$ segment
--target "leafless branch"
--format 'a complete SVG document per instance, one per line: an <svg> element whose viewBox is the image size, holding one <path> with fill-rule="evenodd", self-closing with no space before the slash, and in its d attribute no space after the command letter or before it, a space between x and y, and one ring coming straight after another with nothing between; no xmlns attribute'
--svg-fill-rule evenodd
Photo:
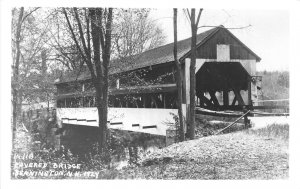
<svg viewBox="0 0 300 189"><path fill-rule="evenodd" d="M186 8L186 11L190 20L191 20L191 15L188 8L187 10Z"/></svg>
<svg viewBox="0 0 300 189"><path fill-rule="evenodd" d="M230 27L216 26L212 26L206 25L198 27L199 30L199 28L212 27L219 27L227 29L243 29L253 26L250 24L246 26L236 27Z"/></svg>
<svg viewBox="0 0 300 189"><path fill-rule="evenodd" d="M89 54L91 54L91 50L90 37L90 24L89 15L89 10L87 14L87 10L85 8L85 13L87 28L87 38L88 48Z"/></svg>
<svg viewBox="0 0 300 189"><path fill-rule="evenodd" d="M92 64L91 61L91 55L89 50L87 46L86 47L85 38L83 33L82 24L81 26L81 21L80 21L78 13L77 8L73 8L75 15L75 16L79 30L80 36L80 40L81 38L82 43L87 59L88 62L87 63L91 65ZM76 79L76 81L82 69L84 62L81 62L80 65L79 71L78 71Z"/></svg>
<svg viewBox="0 0 300 189"><path fill-rule="evenodd" d="M200 19L203 9L204 8L201 8L198 14L197 21L196 22L197 27L198 26Z"/></svg>
<svg viewBox="0 0 300 189"><path fill-rule="evenodd" d="M102 25L102 21L103 11L101 8L99 11L100 18L98 18L99 20L99 25L100 39L101 48L104 49L105 47L105 43L104 39L105 33L103 30Z"/></svg>
<svg viewBox="0 0 300 189"><path fill-rule="evenodd" d="M66 11L64 7L63 10L63 12L67 21L69 29L72 34L73 39L83 59L87 62L87 60L81 49L81 47L80 47L75 35L74 31L72 27Z"/></svg>
<svg viewBox="0 0 300 189"><path fill-rule="evenodd" d="M34 9L24 16L21 22L23 23L27 17L40 8L41 7L38 7Z"/></svg>
<svg viewBox="0 0 300 189"><path fill-rule="evenodd" d="M83 48L88 59L88 61L91 61L91 57L89 53L88 52L87 46L86 45L85 38L84 36L82 27L81 22L79 18L79 17L78 13L77 8L73 8L75 15L75 16L77 23L79 31L80 37L83 47Z"/></svg>

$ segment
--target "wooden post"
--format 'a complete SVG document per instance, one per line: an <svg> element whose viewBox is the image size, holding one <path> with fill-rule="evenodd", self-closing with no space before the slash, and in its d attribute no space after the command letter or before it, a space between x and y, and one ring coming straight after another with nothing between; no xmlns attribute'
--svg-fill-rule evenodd
<svg viewBox="0 0 300 189"><path fill-rule="evenodd" d="M225 88L223 91L223 105L228 106L229 104L228 92Z"/></svg>
<svg viewBox="0 0 300 189"><path fill-rule="evenodd" d="M142 96L143 108L146 108L146 95L144 93Z"/></svg>
<svg viewBox="0 0 300 189"><path fill-rule="evenodd" d="M129 106L128 99L125 99L125 107L128 108Z"/></svg>
<svg viewBox="0 0 300 189"><path fill-rule="evenodd" d="M245 113L244 120L245 128L249 128L250 126L250 120L249 120L246 112L250 112L250 110L247 110L244 106L243 111Z"/></svg>
<svg viewBox="0 0 300 189"><path fill-rule="evenodd" d="M204 107L204 100L200 97L203 96L203 91L200 91L198 95L198 96L200 100L200 107Z"/></svg>
<svg viewBox="0 0 300 189"><path fill-rule="evenodd" d="M119 102L119 107L123 108L122 99L122 97L120 95Z"/></svg>
<svg viewBox="0 0 300 189"><path fill-rule="evenodd" d="M248 105L252 106L252 101L251 86L251 76L249 76L248 79Z"/></svg>

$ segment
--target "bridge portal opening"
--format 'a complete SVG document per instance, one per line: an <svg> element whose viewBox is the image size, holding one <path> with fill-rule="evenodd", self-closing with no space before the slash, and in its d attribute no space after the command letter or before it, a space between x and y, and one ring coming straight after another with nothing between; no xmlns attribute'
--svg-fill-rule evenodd
<svg viewBox="0 0 300 189"><path fill-rule="evenodd" d="M251 77L245 68L241 64L240 62L205 62L196 74L196 87L197 105L204 108L217 110L224 109L229 109L242 108L242 106L251 104Z"/></svg>

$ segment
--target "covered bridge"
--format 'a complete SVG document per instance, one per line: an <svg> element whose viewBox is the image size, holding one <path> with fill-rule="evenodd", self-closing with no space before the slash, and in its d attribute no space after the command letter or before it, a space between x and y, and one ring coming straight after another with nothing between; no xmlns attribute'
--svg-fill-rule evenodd
<svg viewBox="0 0 300 189"><path fill-rule="evenodd" d="M132 57L111 61L109 73L110 77L109 100L109 127L133 131L162 135L166 135L166 131L168 127L167 123L174 123L173 115L177 113L178 104L176 103L177 93L177 89L175 79L175 68L173 50L173 42L147 51ZM213 110L240 110L244 107L248 107L253 105L253 100L257 99L257 90L259 81L255 75L256 71L256 65L261 59L227 29L222 26L219 26L199 34L197 36L196 83L196 104L201 107ZM88 126L98 126L97 110L95 107L95 92L91 84L91 78L87 69L78 76L76 74L60 78L55 84L57 87L57 118L61 127L65 124ZM189 70L190 62L191 38L189 38L178 42L178 56L182 67L183 79L183 109L185 116L191 100L189 95L190 91L190 74Z"/></svg>

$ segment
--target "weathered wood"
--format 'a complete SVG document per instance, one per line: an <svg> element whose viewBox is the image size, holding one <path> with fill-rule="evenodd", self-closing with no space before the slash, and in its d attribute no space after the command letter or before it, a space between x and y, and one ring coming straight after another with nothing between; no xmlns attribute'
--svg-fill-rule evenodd
<svg viewBox="0 0 300 189"><path fill-rule="evenodd" d="M233 106L233 104L234 106L237 101L237 99L235 95L231 105Z"/></svg>
<svg viewBox="0 0 300 189"><path fill-rule="evenodd" d="M229 104L229 100L228 91L227 90L223 90L223 104L224 106L228 106Z"/></svg>
<svg viewBox="0 0 300 189"><path fill-rule="evenodd" d="M239 104L240 105L245 105L245 104L239 90L235 89L233 89L235 96L236 97Z"/></svg>
<svg viewBox="0 0 300 189"><path fill-rule="evenodd" d="M130 87L115 89L109 89L109 95L131 94L148 93L158 93L171 92L175 92L177 89L176 84L161 84L157 85L139 86L134 87ZM77 93L79 92L74 92L62 94L58 94L57 99L69 98L73 97L90 96L95 96L95 91L85 91L87 92L83 92Z"/></svg>
<svg viewBox="0 0 300 189"><path fill-rule="evenodd" d="M263 109L281 109L285 110L290 108L287 106L253 106L247 105L243 106L237 105L228 105L226 106L222 106L215 108L217 107L206 107L212 110L217 110L224 111L222 110L238 111L242 111L244 106L247 109L255 110L258 109L256 110ZM199 106L202 107L204 106Z"/></svg>
<svg viewBox="0 0 300 189"><path fill-rule="evenodd" d="M251 77L248 77L248 105L252 105L252 100L251 85L251 81L252 81Z"/></svg>
<svg viewBox="0 0 300 189"><path fill-rule="evenodd" d="M242 115L238 113L229 113L225 112L215 111L210 110L201 108L196 108L195 111L196 114L206 115L215 116L230 117L238 117Z"/></svg>
<svg viewBox="0 0 300 189"><path fill-rule="evenodd" d="M220 105L217 98L216 99L215 92L216 94L215 90L213 93L213 91L209 91L210 96L212 101L213 101L215 107L216 106L220 106Z"/></svg>
<svg viewBox="0 0 300 189"><path fill-rule="evenodd" d="M154 85L142 86L130 87L115 89L110 89L109 92L110 95L125 94L131 94L148 93L156 93L171 92L175 92L177 89L176 84L162 84L158 85Z"/></svg>
<svg viewBox="0 0 300 189"><path fill-rule="evenodd" d="M198 48L197 49L197 58L212 59L217 59L217 52L216 45L219 44L231 44L230 49L230 58L233 59L243 59L241 60L250 59L259 61L261 59L247 47L237 38L231 34L228 30L220 28L220 30L202 45Z"/></svg>
<svg viewBox="0 0 300 189"><path fill-rule="evenodd" d="M207 105L205 106L212 107L214 106L209 99L206 98L203 93L199 94L201 93L197 94L200 95L198 97L200 98L200 102L204 103L205 104Z"/></svg>

